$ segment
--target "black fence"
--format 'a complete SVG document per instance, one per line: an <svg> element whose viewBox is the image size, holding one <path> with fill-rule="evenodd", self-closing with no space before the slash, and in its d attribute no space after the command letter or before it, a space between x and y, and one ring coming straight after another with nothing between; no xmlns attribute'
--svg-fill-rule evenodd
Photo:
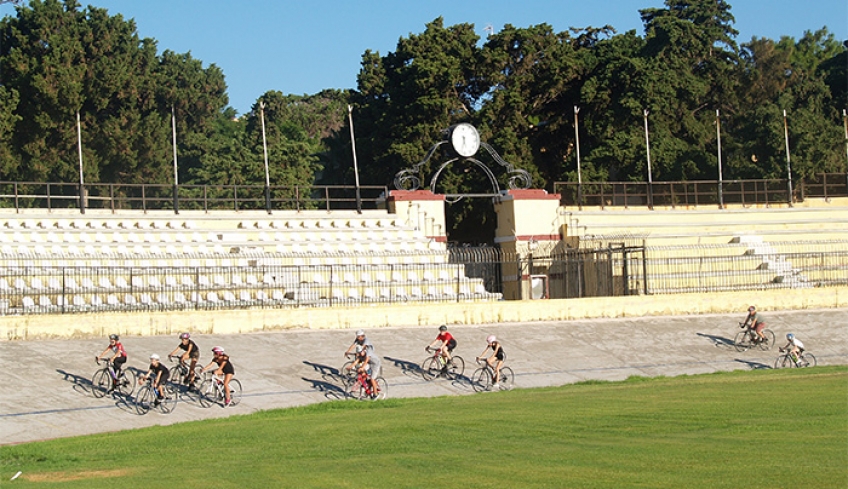
<svg viewBox="0 0 848 489"><path fill-rule="evenodd" d="M524 253L508 253L493 247L451 248L445 253L410 255L373 254L353 255L228 254L180 257L187 266L161 260L158 256L136 257L138 266L112 266L118 256L93 256L81 261L24 255L0 256L0 315L11 315L154 311L353 306L384 303L490 301L505 299L544 299L819 287L848 285L848 242L833 242L816 246L803 243L783 244L762 254L740 252L726 257L702 246L658 248L612 244L597 249L565 249L560 246Z"/></svg>
<svg viewBox="0 0 848 489"><path fill-rule="evenodd" d="M270 186L266 197L266 187L261 185L181 185L177 187L170 185L144 184L86 184L80 192L80 184L0 181L0 208L14 208L17 212L24 208L59 209L107 209L113 212L124 210L160 211L201 210L207 212L217 210L298 210L321 209L328 210L361 209L375 209L388 194L388 188L384 186L330 186Z"/></svg>
<svg viewBox="0 0 848 489"><path fill-rule="evenodd" d="M713 181L699 181L645 182L592 182L580 184L573 182L554 182L553 193L560 193L563 206L612 207L662 207L693 206L762 205L785 204L802 201L806 198L848 197L848 173L830 173L799 180L793 191L794 197L790 199L788 179L739 180Z"/></svg>

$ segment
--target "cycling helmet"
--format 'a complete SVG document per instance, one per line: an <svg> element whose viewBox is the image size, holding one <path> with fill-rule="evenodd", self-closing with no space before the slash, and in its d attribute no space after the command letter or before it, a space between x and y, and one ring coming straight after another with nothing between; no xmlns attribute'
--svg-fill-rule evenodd
<svg viewBox="0 0 848 489"><path fill-rule="evenodd" d="M490 345L495 342L497 341L497 339L495 335L489 335L486 339L487 343Z"/></svg>
<svg viewBox="0 0 848 489"><path fill-rule="evenodd" d="M150 355L150 360L155 360L159 361L160 360L160 356L158 354L154 353Z"/></svg>
<svg viewBox="0 0 848 489"><path fill-rule="evenodd" d="M794 339L794 334L790 333L789 332L786 336L787 340L791 340L790 341Z"/></svg>
<svg viewBox="0 0 848 489"><path fill-rule="evenodd" d="M109 337L110 340L115 340L116 342L119 338L119 336L115 334L110 334Z"/></svg>
<svg viewBox="0 0 848 489"><path fill-rule="evenodd" d="M179 335L180 339L189 339L190 337L190 333L186 332L182 333Z"/></svg>
<svg viewBox="0 0 848 489"><path fill-rule="evenodd" d="M361 329L360 329L356 331L356 336L363 336L365 335L365 331Z"/></svg>
<svg viewBox="0 0 848 489"><path fill-rule="evenodd" d="M439 327L439 331L443 331L442 332L447 331L447 326L443 324Z"/></svg>
<svg viewBox="0 0 848 489"><path fill-rule="evenodd" d="M750 312L754 312L756 309L754 305L753 307L753 305L748 308L749 313Z"/></svg>
<svg viewBox="0 0 848 489"><path fill-rule="evenodd" d="M224 349L223 348L219 346L216 346L212 348L212 352L216 354L222 354L224 353Z"/></svg>

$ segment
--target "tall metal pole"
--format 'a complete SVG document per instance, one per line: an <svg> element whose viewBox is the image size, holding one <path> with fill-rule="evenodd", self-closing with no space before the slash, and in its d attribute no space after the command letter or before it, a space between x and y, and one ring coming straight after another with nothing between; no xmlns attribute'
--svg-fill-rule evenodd
<svg viewBox="0 0 848 489"><path fill-rule="evenodd" d="M81 124L79 111L77 111L76 116L78 139L79 170L79 179L80 183L79 194L80 202L79 202L81 214L85 214L85 191L84 186L83 163L83 157L81 139Z"/></svg>
<svg viewBox="0 0 848 489"><path fill-rule="evenodd" d="M783 113L784 122L785 138L785 142L787 165L788 186L789 198L789 206L792 207L793 205L793 189L791 167L790 152L789 145L788 124L786 111L784 108Z"/></svg>
<svg viewBox="0 0 848 489"><path fill-rule="evenodd" d="M843 109L843 120L845 137L846 149L846 173L845 171L846 179L846 188L848 188L848 111L845 109Z"/></svg>
<svg viewBox="0 0 848 489"><path fill-rule="evenodd" d="M650 152L649 136L648 123L648 116L649 112L646 108L643 112L647 155L648 183L648 205L649 209L653 209L652 179L652 172Z"/></svg>
<svg viewBox="0 0 848 489"><path fill-rule="evenodd" d="M842 108L842 124L845 129L845 158L848 158L848 111ZM848 173L848 164L845 168L846 173Z"/></svg>
<svg viewBox="0 0 848 489"><path fill-rule="evenodd" d="M272 213L271 209L270 188L270 182L268 156L266 134L264 115L264 108L265 106L264 101L260 101L260 110L264 158L265 180L265 194L266 210L268 214Z"/></svg>
<svg viewBox="0 0 848 489"><path fill-rule="evenodd" d="M361 214L362 210L361 203L360 186L357 160L355 142L353 118L352 117L352 105L348 105L349 119L351 140L353 160L355 179L356 204L357 212Z"/></svg>
<svg viewBox="0 0 848 489"><path fill-rule="evenodd" d="M582 199L583 195L582 186L582 174L581 167L580 146L578 124L578 114L580 110L578 106L574 106L574 123L575 137L576 149L577 165L578 187L578 207L582 210Z"/></svg>
<svg viewBox="0 0 848 489"><path fill-rule="evenodd" d="M723 181L721 141L720 118L720 112L717 108L716 113L716 122L718 153L717 151L718 161L718 193L719 205L720 209L724 209L723 194Z"/></svg>
<svg viewBox="0 0 848 489"><path fill-rule="evenodd" d="M176 126L175 119L175 109L172 103L172 137L173 159L173 171L174 175L173 184L173 205L175 214L179 214L178 191L178 175L177 152Z"/></svg>

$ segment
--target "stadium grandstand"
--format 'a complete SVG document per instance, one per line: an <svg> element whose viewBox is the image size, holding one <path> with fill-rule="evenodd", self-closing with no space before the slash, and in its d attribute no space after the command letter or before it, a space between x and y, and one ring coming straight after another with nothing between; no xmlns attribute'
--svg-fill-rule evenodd
<svg viewBox="0 0 848 489"><path fill-rule="evenodd" d="M844 286L848 284L848 197L839 197L844 188L830 188L830 197L810 196L793 204L756 205L756 196L750 196L748 205L679 205L675 209L643 206L576 206L558 194L548 195L544 191L506 191L494 199L499 221L495 247L451 247L446 244L444 199L429 197L428 201L397 208L387 204L386 195L368 202L366 210L350 210L348 201L334 209L273 210L117 210L108 204L82 213L77 209L19 207L8 204L0 210L0 315L94 313L107 311L217 310L216 309L346 307L405 302L515 301L510 300ZM497 203L521 199L521 192L540 192L546 194L545 201L536 194L527 200L529 207L514 206L507 214Z"/></svg>

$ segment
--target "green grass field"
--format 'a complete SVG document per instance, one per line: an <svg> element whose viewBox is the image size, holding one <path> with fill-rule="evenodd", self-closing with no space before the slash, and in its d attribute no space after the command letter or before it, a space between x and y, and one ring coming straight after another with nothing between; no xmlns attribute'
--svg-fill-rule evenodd
<svg viewBox="0 0 848 489"><path fill-rule="evenodd" d="M340 401L214 420L67 439L0 447L0 487L194 487L237 488L318 487L571 488L848 488L848 367L825 367L816 369L744 371L657 379L634 378L621 382L590 382L560 387L429 399L398 399L375 403ZM24 473L13 482L8 479L19 470Z"/></svg>

